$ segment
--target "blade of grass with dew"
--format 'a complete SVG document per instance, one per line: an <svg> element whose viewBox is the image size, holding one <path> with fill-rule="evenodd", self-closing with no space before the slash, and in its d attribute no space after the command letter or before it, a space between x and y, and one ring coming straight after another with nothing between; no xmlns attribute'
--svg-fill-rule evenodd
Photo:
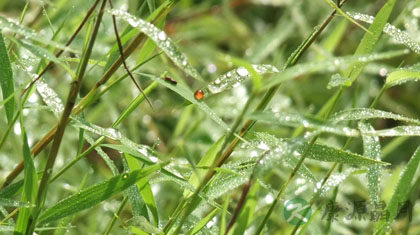
<svg viewBox="0 0 420 235"><path fill-rule="evenodd" d="M374 20L367 30L372 33L366 33L363 37L354 54L356 56L360 55L371 54L374 50L377 43L382 33L382 31L390 16L394 7L396 0L388 0L380 10L377 14ZM348 69L343 73L343 76L350 78L353 83L363 70L367 62L368 61L362 61L360 62L354 62L350 64Z"/></svg>
<svg viewBox="0 0 420 235"><path fill-rule="evenodd" d="M262 89L267 89L274 86L279 84L293 79L299 76L306 74L310 74L327 68L330 72L339 70L340 68L345 67L351 68L349 64L362 64L374 61L381 60L389 59L403 55L407 54L409 52L406 50L397 50L393 51L379 53L368 53L364 55L359 55L336 57L331 58L321 61L304 63L290 67L278 73L272 78L263 84ZM346 77L354 78L349 76Z"/></svg>
<svg viewBox="0 0 420 235"><path fill-rule="evenodd" d="M62 101L57 94L46 82L42 77L35 85L37 90L41 96L42 99L45 103L49 107L56 117L60 117L64 109L64 106Z"/></svg>
<svg viewBox="0 0 420 235"><path fill-rule="evenodd" d="M202 101L195 99L193 95L193 92L189 90L190 89L186 87L181 84L175 84L169 83L162 79L161 78L152 76L151 79L166 87L170 89L185 99L194 104L200 109L204 112L220 126L224 129L227 130L229 129L228 125L209 107Z"/></svg>
<svg viewBox="0 0 420 235"><path fill-rule="evenodd" d="M334 114L329 118L329 122L336 123L348 121L362 120L375 119L379 118L384 119L390 119L407 122L409 123L420 124L420 120L416 119L414 119L402 116L403 115L395 114L390 112L379 110L371 108L352 108L354 109L350 109L338 112Z"/></svg>
<svg viewBox="0 0 420 235"><path fill-rule="evenodd" d="M151 187L147 178L139 180L136 184L139 191L141 195L142 199L151 213L153 217L155 226L158 226L159 222L159 217L158 213L157 206ZM141 169L142 167L138 162L132 155L125 153L124 152L124 156L127 162L130 171Z"/></svg>
<svg viewBox="0 0 420 235"><path fill-rule="evenodd" d="M362 134L363 146L363 154L366 156L379 161L381 158L381 147L380 142L378 137L364 135L365 130L373 130L374 128L369 124L362 122L358 122L358 127ZM367 177L368 181L368 185L370 197L371 205L375 206L379 204L380 194L380 189L381 167L379 164L375 164L368 167Z"/></svg>
<svg viewBox="0 0 420 235"><path fill-rule="evenodd" d="M1 30L0 31L0 83L2 90L3 101L4 100L14 94L14 83L13 74L9 58ZM6 116L9 124L12 121L14 113L15 107L15 100L13 95L9 100L5 105Z"/></svg>
<svg viewBox="0 0 420 235"><path fill-rule="evenodd" d="M113 161L100 147L96 147L95 150L99 156L103 159L106 164L111 171L114 176L118 175L119 173L118 169L114 162ZM85 133L84 138L91 146L95 144L95 140L91 137ZM83 130L85 129L81 129L79 130Z"/></svg>
<svg viewBox="0 0 420 235"><path fill-rule="evenodd" d="M336 162L346 164L352 164L357 165L368 166L374 164L388 165L388 163L373 159L354 153L319 144L314 144L307 157L314 160L332 162ZM304 153L308 146L308 145L305 141L295 140L291 140L286 142L291 147L288 147L296 150L299 155Z"/></svg>
<svg viewBox="0 0 420 235"><path fill-rule="evenodd" d="M37 33L33 30L15 22L12 20L0 15L0 28L9 30L13 32L35 41L42 43L46 45L54 46L55 48L62 49L66 51L76 53L76 54L80 54L80 52L76 50L59 43L55 42L43 37Z"/></svg>
<svg viewBox="0 0 420 235"><path fill-rule="evenodd" d="M148 215L147 210L145 206L145 203L136 184L134 184L127 188L127 189L124 193L128 200L131 206L131 214L136 217L139 216L145 216L149 219ZM124 173L128 173L133 170L131 169L130 169L127 162L127 158L126 154L122 154L122 159L123 171ZM136 182L143 186L144 183L139 181L143 181L146 179L140 179L140 180Z"/></svg>
<svg viewBox="0 0 420 235"><path fill-rule="evenodd" d="M196 167L211 167L213 163L216 159L218 153L224 140L224 137L221 137L218 141L213 144L206 153L200 160ZM197 187L199 186L201 181L205 176L208 170L204 169L197 169L193 171L191 176L188 181L192 186ZM185 190L184 189L183 195L186 199L187 198L193 194L193 191Z"/></svg>
<svg viewBox="0 0 420 235"><path fill-rule="evenodd" d="M411 81L419 81L420 79L420 64L418 64L411 66L411 67L398 69L392 72L387 76L385 84L386 88L388 88L399 85Z"/></svg>
<svg viewBox="0 0 420 235"><path fill-rule="evenodd" d="M370 33L371 33L370 31L353 19L348 15L339 7L331 0L324 0L339 13L343 16L348 20L357 26L365 31L365 32Z"/></svg>
<svg viewBox="0 0 420 235"><path fill-rule="evenodd" d="M194 227L187 232L186 235L193 235L197 233L211 220L220 212L217 208L215 208L202 219L194 225Z"/></svg>
<svg viewBox="0 0 420 235"><path fill-rule="evenodd" d="M302 115L295 113L281 112L275 113L268 111L264 112L258 112L250 114L249 118L253 120L257 120L284 126L293 127L299 127L303 125L306 128L311 129L315 129L320 131L339 135L348 136L359 136L359 131L350 127L342 125L331 125L330 123L322 121L312 117L306 117Z"/></svg>
<svg viewBox="0 0 420 235"><path fill-rule="evenodd" d="M121 174L103 182L90 187L60 201L42 213L39 218L39 223L45 223L60 219L96 205L105 200L123 191L141 179L146 177L162 168L167 163L159 163L145 168L128 173Z"/></svg>
<svg viewBox="0 0 420 235"><path fill-rule="evenodd" d="M383 31L385 33L392 37L394 40L404 45L412 51L418 54L420 54L420 45L413 40L407 33L388 23L387 22L384 26ZM360 13L354 13L348 12L347 14L352 17L353 17L353 19L362 21L370 24L374 21L374 17L372 16Z"/></svg>
<svg viewBox="0 0 420 235"><path fill-rule="evenodd" d="M350 78L347 78L342 76L338 73L332 75L327 85L327 89L331 89L335 87L347 87L351 86L351 82Z"/></svg>
<svg viewBox="0 0 420 235"><path fill-rule="evenodd" d="M181 52L173 41L168 37L166 33L158 28L152 24L148 22L138 18L124 11L115 9L108 12L114 15L119 18L127 22L133 27L137 28L155 42L158 47L181 69L186 73L192 77L196 79L201 80L197 71L189 64L186 56Z"/></svg>
<svg viewBox="0 0 420 235"><path fill-rule="evenodd" d="M5 207L12 207L23 208L27 208L31 207L31 205L30 203L17 201L7 198L0 197L0 206Z"/></svg>
<svg viewBox="0 0 420 235"><path fill-rule="evenodd" d="M251 65L246 63L242 61L240 64L238 60L235 62L243 66L230 71L216 78L214 81L210 82L204 90L209 92L213 94L219 93L228 89L231 89L238 85L242 82L252 77L254 85L256 88L260 87L261 79L261 75L269 73L275 73L279 72L277 68L271 65L265 64Z"/></svg>
<svg viewBox="0 0 420 235"><path fill-rule="evenodd" d="M324 184L323 183L324 179L323 179L319 181L314 185L316 185L315 192L320 194L318 195L322 196L325 196L327 192L328 192L334 189L345 181L349 176L359 174L366 173L366 170L357 168L348 168L342 172L331 174ZM322 184L322 187L318 187L321 186Z"/></svg>
<svg viewBox="0 0 420 235"><path fill-rule="evenodd" d="M7 37L16 44L24 48L30 52L37 57L43 59L54 62L57 64L61 65L71 76L73 79L76 76L72 70L66 65L59 60L55 55L46 49L43 48L37 45L28 43L21 40L15 39L11 37Z"/></svg>
<svg viewBox="0 0 420 235"><path fill-rule="evenodd" d="M418 167L420 163L420 147L418 147L400 175L399 180L395 188L395 190L388 204L386 209L389 213L389 217L385 220L381 220L376 224L376 228L375 235L383 234L387 233L387 228L395 218L398 213L398 207L400 203L404 202L408 199L411 183L415 177L416 172Z"/></svg>
<svg viewBox="0 0 420 235"><path fill-rule="evenodd" d="M420 136L420 126L397 126L397 127L385 129L377 130L368 130L364 133L367 135L385 137L404 136Z"/></svg>
<svg viewBox="0 0 420 235"><path fill-rule="evenodd" d="M21 116L20 124L23 141L23 146L24 168L24 182L22 196L22 202L25 203L35 204L38 190L38 178L32 157L31 156L30 150L27 137L26 132L23 121ZM32 208L21 208L19 212L15 228L15 233L26 233L29 223L27 222L31 219Z"/></svg>

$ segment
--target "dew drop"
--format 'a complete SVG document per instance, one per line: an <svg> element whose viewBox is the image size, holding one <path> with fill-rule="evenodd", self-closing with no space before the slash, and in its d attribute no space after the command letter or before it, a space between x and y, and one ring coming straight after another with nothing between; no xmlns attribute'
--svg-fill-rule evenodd
<svg viewBox="0 0 420 235"><path fill-rule="evenodd" d="M238 75L243 77L248 75L249 73L247 69L243 67L239 67L241 68L238 68L236 72L237 72Z"/></svg>
<svg viewBox="0 0 420 235"><path fill-rule="evenodd" d="M161 31L158 35L158 38L163 41L164 39L165 41L167 37L165 32Z"/></svg>

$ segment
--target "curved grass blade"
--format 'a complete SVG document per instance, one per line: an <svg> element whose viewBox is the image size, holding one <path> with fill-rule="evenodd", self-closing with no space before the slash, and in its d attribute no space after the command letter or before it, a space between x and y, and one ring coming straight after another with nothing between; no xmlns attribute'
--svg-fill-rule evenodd
<svg viewBox="0 0 420 235"><path fill-rule="evenodd" d="M398 114L370 108L352 108L354 109L350 109L335 113L335 114L331 115L333 116L328 120L334 123L338 123L344 121L364 120L371 119L381 118L384 119L390 119L407 122L410 123L420 124L420 120L416 119L409 118Z"/></svg>
<svg viewBox="0 0 420 235"><path fill-rule="evenodd" d="M152 76L154 77L150 77L152 80L156 81L160 84L172 90L187 100L194 104L203 111L212 119L224 129L227 130L229 129L228 125L219 117L218 117L216 113L202 101L200 101L194 98L193 92L192 92L186 87L179 83L178 84L174 84L167 82L164 80L160 78L156 77Z"/></svg>
<svg viewBox="0 0 420 235"><path fill-rule="evenodd" d="M383 28L383 32L387 34L393 38L396 41L406 46L415 53L420 54L420 45L413 40L407 33L388 23L386 23ZM360 13L347 12L347 14L353 18L353 19L358 20L371 24L374 20L375 17L368 15Z"/></svg>
<svg viewBox="0 0 420 235"><path fill-rule="evenodd" d="M28 208L32 206L31 203L25 202L21 202L13 200L8 198L4 198L0 197L0 206L5 207L9 207L24 208Z"/></svg>
<svg viewBox="0 0 420 235"><path fill-rule="evenodd" d="M309 153L308 158L320 161L335 162L346 164L362 165L366 166L374 164L388 165L388 163L373 159L354 153L319 144L314 144ZM297 140L290 140L286 143L297 152L296 155L300 156L307 149L308 145L305 141Z"/></svg>
<svg viewBox="0 0 420 235"><path fill-rule="evenodd" d="M345 181L348 177L354 174L361 173L362 170L355 168L351 168L347 169L343 172L332 174L323 185L324 186L320 187L318 186L322 185L324 179L316 183L316 187L314 191L317 193L318 191L320 196L323 196L328 192Z"/></svg>
<svg viewBox="0 0 420 235"><path fill-rule="evenodd" d="M262 86L263 89L267 89L283 82L291 80L299 76L316 72L320 70L327 69L330 71L335 71L343 67L351 68L348 64L362 63L366 63L379 60L384 60L403 55L408 53L408 50L398 50L394 51L380 53L369 53L362 55L346 56L327 59L322 61L305 63L293 66L282 71L266 82Z"/></svg>
<svg viewBox="0 0 420 235"><path fill-rule="evenodd" d="M366 33L363 37L354 54L356 56L360 55L371 54L374 50L377 43L380 37L381 37L382 31L390 16L394 7L396 0L388 0L381 9L380 9L372 23L367 30L372 33ZM349 67L343 74L344 77L348 77L353 83L363 70L368 61L358 61L350 64Z"/></svg>
<svg viewBox="0 0 420 235"><path fill-rule="evenodd" d="M280 125L292 127L299 127L303 125L305 128L314 129L321 131L339 135L348 136L358 136L360 131L341 125L333 125L314 118L302 116L302 115L295 113L280 112L276 113L270 112L257 112L250 115L249 118L255 120L263 121Z"/></svg>
<svg viewBox="0 0 420 235"><path fill-rule="evenodd" d="M146 177L162 168L167 163L159 163L145 168L116 176L108 180L90 187L78 193L60 201L40 215L39 219L39 223L45 223L60 219L91 207L123 191L141 179Z"/></svg>
<svg viewBox="0 0 420 235"><path fill-rule="evenodd" d="M125 21L145 34L152 40L153 40L160 49L180 68L186 73L196 79L200 80L198 72L189 64L186 56L181 52L173 41L168 37L166 33L158 28L152 24L148 22L138 18L126 12L121 10L113 9L108 12Z"/></svg>
<svg viewBox="0 0 420 235"><path fill-rule="evenodd" d="M396 127L387 129L375 130L370 130L365 132L366 135L377 136L385 137L402 136L420 136L420 126L398 126Z"/></svg>
<svg viewBox="0 0 420 235"><path fill-rule="evenodd" d="M3 99L5 99L12 95L14 92L14 85L13 74L10 61L2 34L1 28L0 30L0 83L2 90ZM15 105L15 100L13 96L10 100L5 103L5 106L6 116L9 124L12 121L14 113Z"/></svg>
<svg viewBox="0 0 420 235"><path fill-rule="evenodd" d="M379 161L381 158L381 148L379 138L375 136L370 136L364 135L364 132L370 130L374 130L371 125L363 122L359 122L358 127L362 134L363 146L364 152L362 153L366 156ZM380 164L375 164L368 167L367 177L370 196L371 201L371 205L376 206L374 205L379 205L380 186L381 168Z"/></svg>
<svg viewBox="0 0 420 235"><path fill-rule="evenodd" d="M186 235L193 235L197 233L214 217L221 211L216 208L211 211L211 212L198 222L197 222L193 228L186 233Z"/></svg>
<svg viewBox="0 0 420 235"><path fill-rule="evenodd" d="M52 46L56 48L75 53L79 54L80 53L76 50L72 49L71 48L56 42L43 37L37 33L35 31L20 24L19 24L12 20L0 15L0 28L2 29L6 29L23 36L25 37L44 44Z"/></svg>
<svg viewBox="0 0 420 235"><path fill-rule="evenodd" d="M356 21L353 19L348 15L339 7L331 0L326 0L327 3L343 16L351 22L368 33L372 33L370 31L361 25Z"/></svg>
<svg viewBox="0 0 420 235"><path fill-rule="evenodd" d="M54 114L55 116L60 117L64 109L64 106L62 101L58 96L56 92L51 88L49 86L42 77L36 84L36 88L39 93L41 96L43 101L44 101Z"/></svg>
<svg viewBox="0 0 420 235"><path fill-rule="evenodd" d="M419 81L420 79L420 64L417 64L410 67L406 68L399 69L392 72L387 76L385 85L387 88L402 84L411 81Z"/></svg>
<svg viewBox="0 0 420 235"><path fill-rule="evenodd" d="M207 88L204 90L213 94L219 93L227 89L230 89L235 87L245 80L250 78L252 75L251 71L244 67L240 67L230 71L218 77L213 81L205 87ZM269 73L277 73L280 71L275 67L268 64L264 64L256 65L252 65L252 67L258 75L263 75Z"/></svg>
<svg viewBox="0 0 420 235"><path fill-rule="evenodd" d="M375 235L384 234L387 232L388 227L398 214L398 208L402 203L407 202L408 196L409 191L410 193L411 184L415 176L417 169L420 163L420 147L418 147L402 172L399 179L394 192L385 210L389 212L389 216L387 220L381 220L377 223L376 228Z"/></svg>

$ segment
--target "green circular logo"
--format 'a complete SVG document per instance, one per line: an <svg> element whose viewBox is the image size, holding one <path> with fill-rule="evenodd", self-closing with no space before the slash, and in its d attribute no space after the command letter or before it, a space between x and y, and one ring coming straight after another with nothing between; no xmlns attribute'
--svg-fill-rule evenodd
<svg viewBox="0 0 420 235"><path fill-rule="evenodd" d="M312 211L310 206L308 202L303 199L299 198L294 198L296 199L289 200L285 202L284 207L284 216L286 220L289 224L296 225L301 225L307 223L310 218L312 214Z"/></svg>

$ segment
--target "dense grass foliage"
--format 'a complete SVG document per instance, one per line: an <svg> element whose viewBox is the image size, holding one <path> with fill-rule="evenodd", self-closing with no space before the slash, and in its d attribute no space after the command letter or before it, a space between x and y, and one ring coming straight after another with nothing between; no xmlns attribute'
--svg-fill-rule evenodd
<svg viewBox="0 0 420 235"><path fill-rule="evenodd" d="M420 146L419 60L420 48L420 0L345 1L236 0L232 1L154 0L106 0L42 1L8 0L0 2L0 79L1 91L0 112L0 234L237 234L420 234Z"/></svg>

